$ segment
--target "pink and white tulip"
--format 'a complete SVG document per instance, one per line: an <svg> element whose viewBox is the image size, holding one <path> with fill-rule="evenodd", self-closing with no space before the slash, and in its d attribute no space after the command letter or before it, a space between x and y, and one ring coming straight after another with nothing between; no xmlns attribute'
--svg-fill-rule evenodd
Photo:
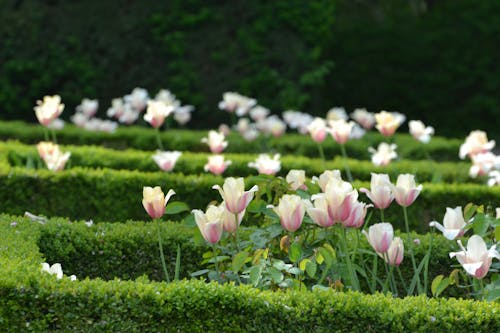
<svg viewBox="0 0 500 333"><path fill-rule="evenodd" d="M207 209L205 214L203 211L195 209L192 212L194 216L198 227L202 235L207 242L211 244L216 244L220 239L222 235L223 229L223 217L225 209L223 206L210 205Z"/></svg>
<svg viewBox="0 0 500 333"><path fill-rule="evenodd" d="M245 214L245 210L244 210L238 214L237 213L238 219L236 222L236 214L233 213L227 210L226 207L225 202L222 202L221 206L224 207L223 220L223 227L224 231L231 233L232 233L236 232L241 223L243 218Z"/></svg>
<svg viewBox="0 0 500 333"><path fill-rule="evenodd" d="M142 202L143 206L150 217L154 219L157 218L161 218L164 214L167 203L171 196L175 194L175 193L171 188L168 192L166 196L158 185L154 188L150 187L143 187L143 198Z"/></svg>
<svg viewBox="0 0 500 333"><path fill-rule="evenodd" d="M384 222L382 223L378 223L370 226L367 233L365 229L363 232L367 238L368 241L377 253L383 254L383 253L387 252L392 242L394 234L392 224Z"/></svg>
<svg viewBox="0 0 500 333"><path fill-rule="evenodd" d="M167 117L174 112L174 108L171 106L169 106L162 102L153 100L147 101L147 110L144 116L144 120L150 124L154 128L158 128L162 126L164 122L166 117Z"/></svg>
<svg viewBox="0 0 500 333"><path fill-rule="evenodd" d="M248 192L244 190L244 178L236 178L230 177L226 178L222 188L218 185L215 185L211 188L218 190L225 203L227 210L234 214L238 214L245 210L248 205L253 198L254 192L258 191L258 186L254 185Z"/></svg>
<svg viewBox="0 0 500 333"><path fill-rule="evenodd" d="M495 140L488 141L487 134L483 131L478 130L470 132L465 141L460 147L459 156L462 160L467 156L471 157L474 155L481 153L485 153L492 150L495 146Z"/></svg>
<svg viewBox="0 0 500 333"><path fill-rule="evenodd" d="M219 154L220 153L227 147L228 143L225 139L225 135L221 132L213 131L215 130L210 130L207 137L201 138L201 142L207 144L211 152L215 154Z"/></svg>
<svg viewBox="0 0 500 333"><path fill-rule="evenodd" d="M70 152L63 153L60 149L58 145L50 142L41 142L37 144L37 149L39 154L41 158L45 163L48 169L52 171L61 171L65 166L71 155Z"/></svg>
<svg viewBox="0 0 500 333"><path fill-rule="evenodd" d="M372 202L376 208L383 209L387 208L391 204L394 199L394 195L392 189L392 185L389 178L388 174L381 174L371 173L371 182L370 187L371 191L365 188L361 188L359 192L365 193Z"/></svg>
<svg viewBox="0 0 500 333"><path fill-rule="evenodd" d="M347 121L348 117L348 116L344 107L333 107L327 111L326 119L329 121L343 120Z"/></svg>
<svg viewBox="0 0 500 333"><path fill-rule="evenodd" d="M235 92L225 92L223 95L223 100L219 104L219 109L224 110L230 113L236 113L237 116L243 116L258 102L254 99L247 97Z"/></svg>
<svg viewBox="0 0 500 333"><path fill-rule="evenodd" d="M469 171L469 175L474 178L478 176L482 176L486 175L491 171L496 169L500 170L500 157L491 152L484 153L480 153L470 156L473 164Z"/></svg>
<svg viewBox="0 0 500 333"><path fill-rule="evenodd" d="M306 209L307 213L316 224L322 227L328 227L332 226L335 222L330 216L328 212L328 203L323 193L320 195L316 195L313 200L314 200L314 205L307 201L306 202Z"/></svg>
<svg viewBox="0 0 500 333"><path fill-rule="evenodd" d="M280 198L279 202L278 207L268 206L273 209L280 218L280 222L283 228L288 231L293 232L299 229L302 223L305 213L305 202L300 196L296 195L291 195L285 194Z"/></svg>
<svg viewBox="0 0 500 333"><path fill-rule="evenodd" d="M220 175L226 170L228 166L232 164L232 161L229 160L225 161L223 155L213 155L208 157L208 162L204 166L204 171L207 172L211 172L211 173L216 175Z"/></svg>
<svg viewBox="0 0 500 333"><path fill-rule="evenodd" d="M99 103L97 99L93 99L93 100L86 98L84 98L81 102L81 104L76 107L76 111L84 114L88 117L93 117L96 113L98 109L99 105Z"/></svg>
<svg viewBox="0 0 500 333"><path fill-rule="evenodd" d="M431 139L431 136L434 135L434 128L430 126L426 127L422 121L418 120L412 120L410 121L409 122L409 131L412 136L417 140L423 143L429 143Z"/></svg>
<svg viewBox="0 0 500 333"><path fill-rule="evenodd" d="M374 205L367 205L364 203L356 201L354 201L351 205L351 209L347 218L341 221L341 222L344 227L353 228L360 228L364 223L368 207L372 207Z"/></svg>
<svg viewBox="0 0 500 333"><path fill-rule="evenodd" d="M142 88L136 87L136 89L135 87L131 93L131 94L124 96L125 103L129 104L132 108L133 109L138 112L141 112L146 108L149 98L147 90Z"/></svg>
<svg viewBox="0 0 500 333"><path fill-rule="evenodd" d="M443 225L442 225L436 221L432 221L429 225L436 228L443 233L443 236L449 240L453 240L463 235L465 231L464 229L466 225L462 211L462 208L459 206L454 209L447 207L446 212L443 219Z"/></svg>
<svg viewBox="0 0 500 333"><path fill-rule="evenodd" d="M393 112L381 111L380 113L376 113L375 116L376 123L376 127L382 135L388 137L392 136L400 125L405 121L406 117L402 114L397 112Z"/></svg>
<svg viewBox="0 0 500 333"><path fill-rule="evenodd" d="M377 151L373 147L369 147L368 150L372 155L371 159L373 164L377 166L385 166L389 164L391 160L396 159L398 156L396 152L397 144L388 144L383 142L379 144Z"/></svg>
<svg viewBox="0 0 500 333"><path fill-rule="evenodd" d="M484 241L479 235L474 235L468 240L467 249L464 248L460 240L457 241L462 251L449 253L450 258L456 257L467 273L477 279L483 279L487 274L492 262L492 258L500 259L500 255L496 249L496 245L492 245L490 249L488 250Z"/></svg>
<svg viewBox="0 0 500 333"><path fill-rule="evenodd" d="M375 125L375 118L373 113L369 112L364 108L358 108L354 110L354 112L350 114L351 118L361 125L364 129L369 130Z"/></svg>
<svg viewBox="0 0 500 333"><path fill-rule="evenodd" d="M259 105L257 105L250 110L249 113L251 119L256 122L264 120L269 114L270 113L269 109Z"/></svg>
<svg viewBox="0 0 500 333"><path fill-rule="evenodd" d="M401 206L406 207L410 206L416 199L420 193L422 189L422 185L421 184L417 186L415 182L414 175L408 174L400 174L397 180L396 185L392 185L392 187L396 202Z"/></svg>
<svg viewBox="0 0 500 333"><path fill-rule="evenodd" d="M37 106L34 107L35 114L38 120L43 126L47 126L62 113L65 105L61 103L61 99L59 95L52 96L44 96L43 101L37 100Z"/></svg>
<svg viewBox="0 0 500 333"><path fill-rule="evenodd" d="M305 171L303 170L290 170L285 179L291 189L295 191L299 189L306 190L307 188L305 184L306 177L305 175Z"/></svg>
<svg viewBox="0 0 500 333"><path fill-rule="evenodd" d="M161 170L166 171L172 171L176 164L177 160L181 157L182 153L183 152L177 151L157 151L155 155L151 156Z"/></svg>
<svg viewBox="0 0 500 333"><path fill-rule="evenodd" d="M354 126L354 122L351 121L347 122L345 120L341 119L339 120L333 120L328 122L329 127L329 131L331 135L336 142L340 144L344 144L349 140L353 126Z"/></svg>
<svg viewBox="0 0 500 333"><path fill-rule="evenodd" d="M401 238L399 237L395 237L392 241L388 249L386 254L382 256L387 263L392 266L398 266L402 263L404 255L404 244Z"/></svg>
<svg viewBox="0 0 500 333"><path fill-rule="evenodd" d="M279 170L280 172L281 167L280 154L275 154L272 159L268 154L260 154L257 159L253 162L248 162L248 167L257 169L256 170L260 173L258 174L275 175Z"/></svg>
<svg viewBox="0 0 500 333"><path fill-rule="evenodd" d="M312 179L312 183L317 183L323 192L325 192L327 184L333 179L334 179L342 181L341 176L340 170L326 170L318 177L314 176Z"/></svg>
<svg viewBox="0 0 500 333"><path fill-rule="evenodd" d="M322 143L326 138L328 134L329 129L328 128L325 120L321 118L314 118L314 120L307 126L307 130L309 133L312 139L317 143Z"/></svg>

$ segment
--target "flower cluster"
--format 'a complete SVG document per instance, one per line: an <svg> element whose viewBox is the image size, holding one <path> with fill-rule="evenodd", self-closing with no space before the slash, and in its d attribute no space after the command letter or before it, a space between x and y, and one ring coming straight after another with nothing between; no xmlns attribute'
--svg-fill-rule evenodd
<svg viewBox="0 0 500 333"><path fill-rule="evenodd" d="M487 135L484 131L475 130L471 132L460 147L459 156L461 159L465 159L465 157L469 157L472 161L472 165L469 171L469 175L474 178L480 176L487 176L488 178L487 184L490 186L500 185L500 157L492 152L492 150L495 146L495 140L488 140Z"/></svg>

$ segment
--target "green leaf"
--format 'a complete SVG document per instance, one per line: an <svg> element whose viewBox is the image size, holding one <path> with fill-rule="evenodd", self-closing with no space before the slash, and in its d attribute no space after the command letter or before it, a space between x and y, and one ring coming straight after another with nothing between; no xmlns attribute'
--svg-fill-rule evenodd
<svg viewBox="0 0 500 333"><path fill-rule="evenodd" d="M189 207L186 203L179 201L173 201L175 202L168 203L166 208L165 210L165 214L171 215L180 213L182 212L189 211Z"/></svg>
<svg viewBox="0 0 500 333"><path fill-rule="evenodd" d="M289 251L289 257L291 262L294 263L300 260L300 258L302 255L302 249L300 243L296 242L295 242L291 244Z"/></svg>
<svg viewBox="0 0 500 333"><path fill-rule="evenodd" d="M500 240L500 226L496 226L498 227L495 227L495 234L494 232L495 238L497 241Z"/></svg>
<svg viewBox="0 0 500 333"><path fill-rule="evenodd" d="M489 226L489 224L487 220L483 214L478 214L474 219L472 226L473 225L474 234L481 236L481 237L485 235Z"/></svg>
<svg viewBox="0 0 500 333"><path fill-rule="evenodd" d="M469 221L475 213L478 207L472 203L469 203L465 206L464 211L464 219L465 221Z"/></svg>
<svg viewBox="0 0 500 333"><path fill-rule="evenodd" d="M246 210L250 213L259 213L263 212L266 208L267 204L264 200L258 199L260 200L253 200L248 206Z"/></svg>
<svg viewBox="0 0 500 333"><path fill-rule="evenodd" d="M243 251L238 253L234 256L232 263L232 268L233 272L238 273L242 267L245 263L247 258L249 257L249 253L247 251Z"/></svg>
<svg viewBox="0 0 500 333"><path fill-rule="evenodd" d="M441 274L441 275L436 276L432 282L431 287L431 291L433 296L436 296L437 289L439 284L440 284L444 277L445 276Z"/></svg>
<svg viewBox="0 0 500 333"><path fill-rule="evenodd" d="M195 277L203 275L209 272L211 270L207 269L202 269L204 270L201 270L194 272L190 274L191 277Z"/></svg>
<svg viewBox="0 0 500 333"><path fill-rule="evenodd" d="M259 266L254 266L250 268L249 273L249 280L251 284L255 287L257 287L262 275L262 268L259 264Z"/></svg>
<svg viewBox="0 0 500 333"><path fill-rule="evenodd" d="M282 282L284 278L284 274L279 270L273 267L268 268L268 272L270 275L274 283L278 284Z"/></svg>
<svg viewBox="0 0 500 333"><path fill-rule="evenodd" d="M308 261L306 265L306 272L309 276L309 277L313 278L315 276L317 269L317 264L313 261Z"/></svg>

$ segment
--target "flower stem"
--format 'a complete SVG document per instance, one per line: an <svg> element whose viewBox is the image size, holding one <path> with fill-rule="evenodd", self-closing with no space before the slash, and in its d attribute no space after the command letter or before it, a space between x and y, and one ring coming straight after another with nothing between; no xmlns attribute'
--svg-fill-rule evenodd
<svg viewBox="0 0 500 333"><path fill-rule="evenodd" d="M405 225L407 236L408 249L410 254L414 275L417 274L417 268L413 252L413 243L410 235L409 224L408 220L407 207L403 206ZM417 276L417 284L419 292L420 293L421 291L420 278L421 277Z"/></svg>
<svg viewBox="0 0 500 333"><path fill-rule="evenodd" d="M342 143L340 146L343 157L343 162L345 171L349 182L352 182L353 180L350 169L348 163L347 156L344 143L343 145Z"/></svg>
<svg viewBox="0 0 500 333"><path fill-rule="evenodd" d="M43 127L44 133L44 138L46 142L50 141L49 137L49 133L47 128L45 127Z"/></svg>
<svg viewBox="0 0 500 333"><path fill-rule="evenodd" d="M158 146L161 151L163 151L164 148L163 147L162 140L161 142L160 129L158 128L155 129L156 133L156 138Z"/></svg>
<svg viewBox="0 0 500 333"><path fill-rule="evenodd" d="M236 253L239 253L240 251L239 242L239 238L238 234L239 224L238 213L235 213L235 222L237 225L236 229L234 233L234 238Z"/></svg>
<svg viewBox="0 0 500 333"><path fill-rule="evenodd" d="M434 228L432 228L430 237L429 246L428 252L426 257L426 261L424 265L424 290L425 295L427 295L428 281L428 265L431 254L433 241L434 232Z"/></svg>
<svg viewBox="0 0 500 333"><path fill-rule="evenodd" d="M322 167L324 171L326 169L325 160L324 151L321 143L318 143L318 148L320 156L320 157L322 160Z"/></svg>
<svg viewBox="0 0 500 333"><path fill-rule="evenodd" d="M57 144L57 139L56 135L55 130L50 130L53 142L56 144Z"/></svg>
<svg viewBox="0 0 500 333"><path fill-rule="evenodd" d="M216 247L215 244L216 243L212 244L213 253L214 257L214 262L217 278L221 277L220 276L217 257L216 251Z"/></svg>
<svg viewBox="0 0 500 333"><path fill-rule="evenodd" d="M355 270L353 269L351 259L349 254L348 247L346 239L347 237L346 228L342 227L343 233L344 234L340 237L345 255L347 267L349 273L351 285L352 289L357 291L360 290L359 284Z"/></svg>
<svg viewBox="0 0 500 333"><path fill-rule="evenodd" d="M385 222L384 211L384 210L382 207L380 210L381 222Z"/></svg>
<svg viewBox="0 0 500 333"><path fill-rule="evenodd" d="M160 256L163 268L167 283L171 282L170 281L169 275L167 270L165 260L162 244L161 234L160 225L160 219L156 218L155 221L157 226L158 238L160 252Z"/></svg>

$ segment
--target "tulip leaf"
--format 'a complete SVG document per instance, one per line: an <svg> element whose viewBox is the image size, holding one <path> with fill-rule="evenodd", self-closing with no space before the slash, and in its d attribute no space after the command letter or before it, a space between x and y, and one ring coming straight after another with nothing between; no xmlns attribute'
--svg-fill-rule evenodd
<svg viewBox="0 0 500 333"><path fill-rule="evenodd" d="M189 211L189 207L186 203L179 201L173 201L175 202L168 203L166 208L165 210L165 214L171 215L180 213L182 212Z"/></svg>
<svg viewBox="0 0 500 333"><path fill-rule="evenodd" d="M246 251L244 251L237 253L234 257L232 263L232 269L234 273L238 273L242 267L245 263L249 255L250 254Z"/></svg>
<svg viewBox="0 0 500 333"><path fill-rule="evenodd" d="M203 275L209 272L211 270L206 269L202 269L204 270L201 270L194 272L190 274L191 277L195 277Z"/></svg>
<svg viewBox="0 0 500 333"><path fill-rule="evenodd" d="M481 236L481 237L485 235L489 226L489 224L487 220L483 214L479 214L474 218L473 225L474 234Z"/></svg>
<svg viewBox="0 0 500 333"><path fill-rule="evenodd" d="M291 262L294 263L298 261L302 255L302 249L300 243L296 242L295 242L291 244L289 251L289 257Z"/></svg>
<svg viewBox="0 0 500 333"><path fill-rule="evenodd" d="M475 213L478 207L472 203L469 203L465 206L464 211L464 219L465 221L469 221Z"/></svg>
<svg viewBox="0 0 500 333"><path fill-rule="evenodd" d="M433 296L438 297L450 284L450 278L446 278L445 279L443 275L438 275L433 281L431 285L431 291L433 295Z"/></svg>
<svg viewBox="0 0 500 333"><path fill-rule="evenodd" d="M436 296L437 286L438 288L439 283L443 280L444 276L442 274L437 276L436 276L432 282L431 287L431 291L434 296Z"/></svg>

